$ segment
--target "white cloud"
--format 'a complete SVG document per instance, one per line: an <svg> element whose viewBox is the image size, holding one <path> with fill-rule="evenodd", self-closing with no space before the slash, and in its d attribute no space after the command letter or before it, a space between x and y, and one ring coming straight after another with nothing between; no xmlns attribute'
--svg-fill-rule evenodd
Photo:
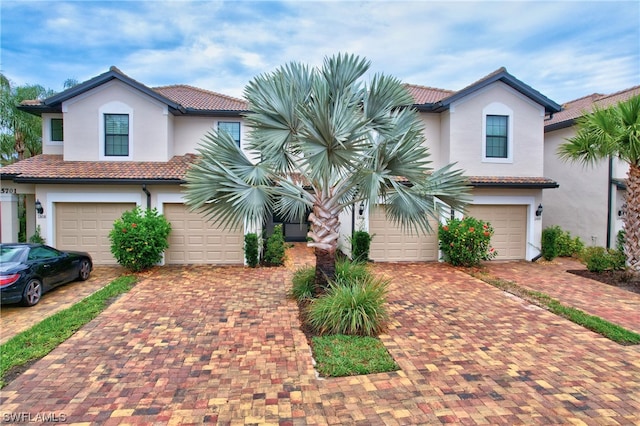
<svg viewBox="0 0 640 426"><path fill-rule="evenodd" d="M583 2L465 1L443 2L421 1L379 1L369 2L341 1L239 2L205 1L45 2L12 1L2 3L3 72L20 84L37 83L58 89L66 78L88 79L115 65L139 81L151 85L186 83L238 96L252 77L290 61L321 65L324 56L340 52L356 53L372 61L372 71L392 74L408 82L450 89L460 89L503 65L518 78L556 101L564 101L585 95L589 91L613 91L638 84L640 57L640 4L634 1L610 2Z"/></svg>

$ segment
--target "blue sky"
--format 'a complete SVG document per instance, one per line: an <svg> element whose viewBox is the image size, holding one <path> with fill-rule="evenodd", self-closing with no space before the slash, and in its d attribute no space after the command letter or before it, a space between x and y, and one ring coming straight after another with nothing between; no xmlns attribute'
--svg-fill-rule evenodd
<svg viewBox="0 0 640 426"><path fill-rule="evenodd" d="M372 71L394 75L405 82L446 89L458 90L503 66L514 76L560 104L593 93L610 93L640 84L640 1L473 1L256 1L30 1L1 0L1 71L15 84L39 84L59 92L65 80L71 78L83 81L103 73L113 64L131 77L149 86L187 84L239 97L244 87L253 77L291 61L320 65L325 56L340 52L355 53L372 61Z"/></svg>

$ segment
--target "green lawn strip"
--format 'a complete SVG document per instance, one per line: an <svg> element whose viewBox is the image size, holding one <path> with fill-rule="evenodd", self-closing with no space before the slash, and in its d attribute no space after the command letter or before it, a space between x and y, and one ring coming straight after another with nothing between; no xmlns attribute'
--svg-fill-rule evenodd
<svg viewBox="0 0 640 426"><path fill-rule="evenodd" d="M131 289L136 280L135 276L128 275L119 277L101 289L76 304L49 317L27 330L18 334L0 346L0 388L5 386L5 375L11 369L43 357L68 338L84 325L90 321L107 307L109 300Z"/></svg>
<svg viewBox="0 0 640 426"><path fill-rule="evenodd" d="M573 322L599 334L617 343L625 345L633 345L640 344L640 334L634 332L626 329L618 325L607 321L599 317L588 314L578 309L561 304L559 301L543 293L526 289L513 282L489 276L485 273L470 272L470 274L475 277L504 291L508 292L546 309L555 314L563 317Z"/></svg>
<svg viewBox="0 0 640 426"><path fill-rule="evenodd" d="M317 370L322 377L339 377L395 371L399 368L380 340L373 337L336 335L312 337L312 348Z"/></svg>

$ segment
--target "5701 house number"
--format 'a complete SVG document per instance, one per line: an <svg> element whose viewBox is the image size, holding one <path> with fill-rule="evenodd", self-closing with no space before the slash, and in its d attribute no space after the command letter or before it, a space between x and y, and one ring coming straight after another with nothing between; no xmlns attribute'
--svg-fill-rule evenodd
<svg viewBox="0 0 640 426"><path fill-rule="evenodd" d="M16 194L17 192L16 188L0 188L0 194Z"/></svg>

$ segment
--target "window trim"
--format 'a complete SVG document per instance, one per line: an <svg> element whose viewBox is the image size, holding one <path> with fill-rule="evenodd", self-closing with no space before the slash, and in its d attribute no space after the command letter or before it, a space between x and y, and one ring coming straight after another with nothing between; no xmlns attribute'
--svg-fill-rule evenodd
<svg viewBox="0 0 640 426"><path fill-rule="evenodd" d="M238 147L241 147L242 137L242 122L240 121L219 120L218 120L217 123L216 128L219 132L220 128L220 124L238 124L238 138L237 143Z"/></svg>
<svg viewBox="0 0 640 426"><path fill-rule="evenodd" d="M482 152L481 154L482 162L489 163L513 163L513 130L514 126L513 111L507 106L501 103L496 102L488 105L482 110ZM507 157L487 157L487 116L503 116L507 117Z"/></svg>
<svg viewBox="0 0 640 426"><path fill-rule="evenodd" d="M99 137L100 141L99 152L99 160L104 161L129 161L133 160L134 146L134 119L133 108L122 102L118 101L114 101L103 105L98 109ZM128 156L120 156L106 155L106 131L105 127L106 115L128 115L129 119L128 140Z"/></svg>
<svg viewBox="0 0 640 426"><path fill-rule="evenodd" d="M49 140L54 143L62 143L64 140L64 123L63 118L53 117L51 118L50 119L50 128L49 130L50 134L50 138ZM61 132L60 139L54 139L54 122L60 122L60 130Z"/></svg>
<svg viewBox="0 0 640 426"><path fill-rule="evenodd" d="M62 114L57 114L49 116L45 118L43 113L43 117L42 124L43 122L42 137L43 144L54 146L62 146L64 141L64 119ZM59 119L63 120L63 140L57 141L52 140L52 120Z"/></svg>
<svg viewBox="0 0 640 426"><path fill-rule="evenodd" d="M103 155L110 157L129 157L129 133L130 135L129 114L122 114L106 113L102 116L105 123L105 132L104 136L105 142ZM112 154L108 154L107 151L108 146L108 141L109 137L122 137L126 136L126 155ZM126 133L108 133L107 124L106 126L107 117L112 119L116 117L126 117ZM114 144L112 139L112 145L110 145L112 150L116 151L115 147L119 147L119 144Z"/></svg>

